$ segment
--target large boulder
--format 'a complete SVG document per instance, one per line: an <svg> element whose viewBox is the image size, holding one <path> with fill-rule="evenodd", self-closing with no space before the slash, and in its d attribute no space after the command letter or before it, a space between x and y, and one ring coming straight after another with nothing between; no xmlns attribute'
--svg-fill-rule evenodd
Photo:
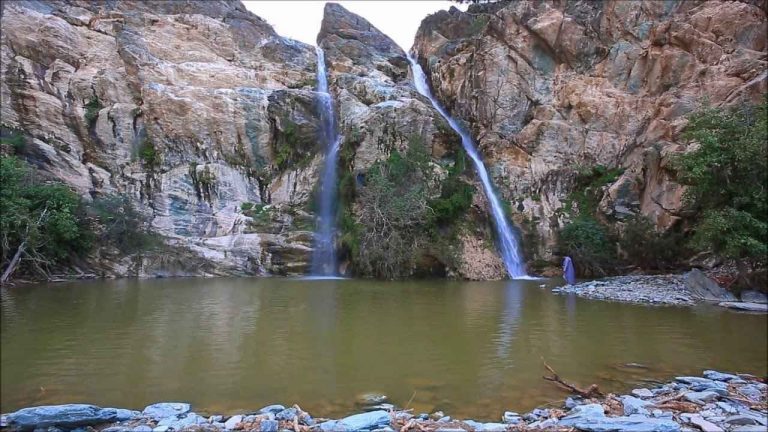
<svg viewBox="0 0 768 432"><path fill-rule="evenodd" d="M685 281L686 287L690 290L692 294L698 298L709 301L726 302L737 301L736 297L733 294L721 287L714 281L709 278L702 272L698 269L694 268L685 275Z"/></svg>
<svg viewBox="0 0 768 432"><path fill-rule="evenodd" d="M21 409L7 416L8 426L24 431L50 427L71 428L83 426L90 426L127 419L120 414L117 409L100 407L86 404L67 404L65 405L41 406Z"/></svg>

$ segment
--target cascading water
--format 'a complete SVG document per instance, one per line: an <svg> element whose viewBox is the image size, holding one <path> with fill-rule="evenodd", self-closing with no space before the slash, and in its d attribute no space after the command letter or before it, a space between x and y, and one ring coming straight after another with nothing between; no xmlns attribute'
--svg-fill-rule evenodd
<svg viewBox="0 0 768 432"><path fill-rule="evenodd" d="M471 159L482 183L485 194L490 204L493 219L497 234L500 251L508 274L512 278L526 277L522 256L519 245L507 220L500 202L494 190L488 173L469 133L454 119L444 110L432 94L424 73L421 67L409 54L408 58L413 73L415 85L418 92L429 99L434 107L456 132L460 135L463 147Z"/></svg>
<svg viewBox="0 0 768 432"><path fill-rule="evenodd" d="M326 150L326 154L321 178L318 196L318 217L314 240L315 246L313 250L311 276L330 277L336 276L337 272L335 245L336 223L336 195L337 161L340 144L340 138L337 130L333 107L332 99L328 89L324 52L321 48L317 46L317 89L318 95L317 104L321 122L320 139Z"/></svg>

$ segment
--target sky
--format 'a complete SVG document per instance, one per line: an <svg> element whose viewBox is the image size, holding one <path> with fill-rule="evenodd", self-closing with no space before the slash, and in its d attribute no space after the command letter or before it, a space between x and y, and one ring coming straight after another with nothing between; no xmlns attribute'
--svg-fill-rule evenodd
<svg viewBox="0 0 768 432"><path fill-rule="evenodd" d="M411 47L417 30L423 18L430 14L442 9L447 10L453 5L463 10L467 7L450 1L439 0L425 1L416 0L402 1L335 1L350 11L363 17L392 39L407 52ZM252 0L243 2L248 9L271 24L280 35L314 45L320 28L325 1L306 0L302 1L276 0Z"/></svg>

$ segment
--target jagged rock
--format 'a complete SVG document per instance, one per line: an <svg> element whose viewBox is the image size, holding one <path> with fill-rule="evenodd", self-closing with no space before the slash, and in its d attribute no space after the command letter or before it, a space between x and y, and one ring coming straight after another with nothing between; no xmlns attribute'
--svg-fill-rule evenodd
<svg viewBox="0 0 768 432"><path fill-rule="evenodd" d="M764 293L757 291L743 291L740 296L742 302L754 303L758 303L763 304L768 303L768 296Z"/></svg>
<svg viewBox="0 0 768 432"><path fill-rule="evenodd" d="M736 301L736 298L733 294L721 287L715 282L707 277L704 273L699 270L694 268L685 275L685 283L688 289L697 297L705 300L716 301Z"/></svg>
<svg viewBox="0 0 768 432"><path fill-rule="evenodd" d="M609 222L620 223L634 213L649 217L661 231L670 228L684 217L683 187L677 183L670 167L670 158L687 147L679 135L687 122L685 116L697 108L705 96L714 106L728 106L743 100L760 103L768 85L765 37L766 11L757 4L705 1L700 3L680 2L663 7L661 3L623 2L570 2L541 1L537 2L499 2L471 5L465 13L456 8L432 14L421 23L412 49L431 81L436 96L453 115L469 123L499 191L506 199L520 204L518 212L521 229L538 237L540 243L530 248L545 259L552 255L558 229L568 218L563 214L578 166L622 167L623 174L600 190L599 214Z"/></svg>
<svg viewBox="0 0 768 432"><path fill-rule="evenodd" d="M68 404L64 405L42 406L21 409L7 415L7 423L9 427L25 430L54 427L75 428L81 426L97 425L118 420L118 413L116 409L108 408L101 408L97 406L84 404Z"/></svg>

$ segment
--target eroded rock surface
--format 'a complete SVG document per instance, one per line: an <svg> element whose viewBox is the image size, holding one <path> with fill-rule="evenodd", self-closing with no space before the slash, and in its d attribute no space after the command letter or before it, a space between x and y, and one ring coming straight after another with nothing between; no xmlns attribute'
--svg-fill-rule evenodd
<svg viewBox="0 0 768 432"><path fill-rule="evenodd" d="M564 208L578 169L600 165L610 168L623 168L623 174L613 183L603 186L600 216L617 224L637 213L649 216L659 229L670 229L684 219L683 187L675 182L669 168L670 156L687 149L679 134L686 124L685 116L701 105L705 99L717 107L747 101L759 104L768 87L765 3L710 1L696 2L616 1L603 2L557 1L506 1L470 6L466 13L454 8L431 15L421 23L413 49L431 80L435 94L453 114L469 123L501 194L512 204L519 227L541 240L531 247L531 256L547 259L552 255L556 232L569 218Z"/></svg>

